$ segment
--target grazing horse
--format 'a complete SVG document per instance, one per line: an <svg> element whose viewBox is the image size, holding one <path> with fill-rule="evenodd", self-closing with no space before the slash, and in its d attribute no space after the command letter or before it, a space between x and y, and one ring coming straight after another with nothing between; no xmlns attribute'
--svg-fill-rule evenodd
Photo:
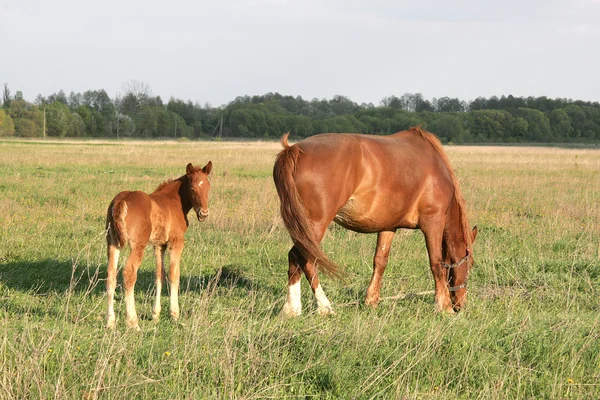
<svg viewBox="0 0 600 400"><path fill-rule="evenodd" d="M476 226L472 231L468 222L464 200L449 161L438 139L433 135L417 127L388 136L354 134L320 134L289 146L287 133L280 139L283 149L277 156L273 173L275 185L281 202L281 216L294 244L288 254L288 293L282 313L288 316L301 315L300 280L302 270L310 284L318 304L317 311L321 314L333 313L331 305L319 283L317 267L330 276L339 277L344 274L322 251L319 245L329 224L333 221L346 228L361 233L378 233L371 280L366 292L365 303L376 307L379 300L381 279L387 264L394 233L399 228L420 229L425 237L431 270L435 283L435 309L452 313L466 305L467 279L468 273L473 264L472 245L477 233Z"/></svg>
<svg viewBox="0 0 600 400"><path fill-rule="evenodd" d="M137 277L137 271L142 261L144 250L149 243L153 246L156 259L156 296L152 314L153 319L157 322L161 310L160 297L165 274L164 263L165 251L169 249L170 314L176 321L179 317L178 293L180 274L180 261L184 243L184 235L189 224L187 214L193 207L199 221L204 221L209 216L208 199L210 184L208 177L212 168L212 161L202 168L194 167L191 163L186 166L186 174L177 179L164 182L150 195L140 191L123 191L113 199L107 211L106 232L108 260L108 275L106 284L108 299L107 328L114 328L116 323L113 303L116 284L117 266L120 252L128 243L131 250L123 270L126 310L126 326L140 330L134 302L134 287Z"/></svg>

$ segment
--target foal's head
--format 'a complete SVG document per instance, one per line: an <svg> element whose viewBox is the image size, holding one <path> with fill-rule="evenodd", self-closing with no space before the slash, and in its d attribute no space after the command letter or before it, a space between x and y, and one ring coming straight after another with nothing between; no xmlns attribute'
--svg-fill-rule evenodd
<svg viewBox="0 0 600 400"><path fill-rule="evenodd" d="M212 163L210 160L203 168L195 167L190 163L186 166L186 172L190 194L191 203L197 215L198 221L203 221L209 216L208 201L208 196L210 189L210 183L208 176L212 169Z"/></svg>

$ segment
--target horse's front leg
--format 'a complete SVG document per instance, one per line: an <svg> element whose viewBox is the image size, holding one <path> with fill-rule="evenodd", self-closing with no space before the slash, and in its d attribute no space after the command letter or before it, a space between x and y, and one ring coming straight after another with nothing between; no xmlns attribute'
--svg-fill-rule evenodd
<svg viewBox="0 0 600 400"><path fill-rule="evenodd" d="M170 302L170 315L176 322L179 318L180 312L178 301L178 297L180 278L180 262L184 244L183 239L172 239L169 244L169 259L170 257L169 269Z"/></svg>
<svg viewBox="0 0 600 400"><path fill-rule="evenodd" d="M447 271L443 264L442 249L443 224L439 223L435 228L427 229L421 228L425 236L430 263L430 267L435 283L435 295L436 311L444 311L450 313L455 313L453 307L448 288L448 284Z"/></svg>
<svg viewBox="0 0 600 400"><path fill-rule="evenodd" d="M155 301L152 313L152 317L155 322L158 322L160 316L161 308L161 302L160 302L163 283L165 282L164 256L166 249L166 245L156 245L154 249L156 261L156 271L155 278L156 290L156 294Z"/></svg>
<svg viewBox="0 0 600 400"><path fill-rule="evenodd" d="M365 303L373 307L377 306L380 296L380 291L381 279L387 265L390 252L391 246L395 231L378 232L377 242L373 264L373 271L372 278L366 292Z"/></svg>

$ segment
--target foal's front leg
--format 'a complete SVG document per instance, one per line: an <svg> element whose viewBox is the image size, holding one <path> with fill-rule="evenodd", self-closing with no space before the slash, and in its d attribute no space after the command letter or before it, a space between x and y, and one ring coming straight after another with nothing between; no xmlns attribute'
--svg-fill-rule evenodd
<svg viewBox="0 0 600 400"><path fill-rule="evenodd" d="M156 276L155 274L156 292L155 303L153 308L152 317L155 322L158 322L160 315L161 310L161 306L160 297L161 299L162 286L165 281L164 257L166 249L166 245L158 245L153 249L155 250L156 266Z"/></svg>
<svg viewBox="0 0 600 400"><path fill-rule="evenodd" d="M171 241L169 245L169 256L170 260L169 273L170 295L170 315L176 322L179 318L180 312L178 301L178 296L180 277L180 264L181 256L184 245L183 239L177 239Z"/></svg>

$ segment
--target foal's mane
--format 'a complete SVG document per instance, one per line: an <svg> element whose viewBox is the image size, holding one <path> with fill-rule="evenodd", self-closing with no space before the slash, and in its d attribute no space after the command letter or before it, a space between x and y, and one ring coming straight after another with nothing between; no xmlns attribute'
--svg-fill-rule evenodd
<svg viewBox="0 0 600 400"><path fill-rule="evenodd" d="M157 187L153 193L157 193L163 190L168 186L178 181L184 182L183 181L184 176L181 177L176 179L169 179L163 182Z"/></svg>
<svg viewBox="0 0 600 400"><path fill-rule="evenodd" d="M421 129L420 125L415 127L409 128L410 131L418 135L426 141L438 152L449 173L455 190L454 199L458 207L460 218L460 223L462 228L464 239L468 248L470 248L472 243L471 228L467 218L466 204L465 203L460 186L450 162L439 139L434 135Z"/></svg>

